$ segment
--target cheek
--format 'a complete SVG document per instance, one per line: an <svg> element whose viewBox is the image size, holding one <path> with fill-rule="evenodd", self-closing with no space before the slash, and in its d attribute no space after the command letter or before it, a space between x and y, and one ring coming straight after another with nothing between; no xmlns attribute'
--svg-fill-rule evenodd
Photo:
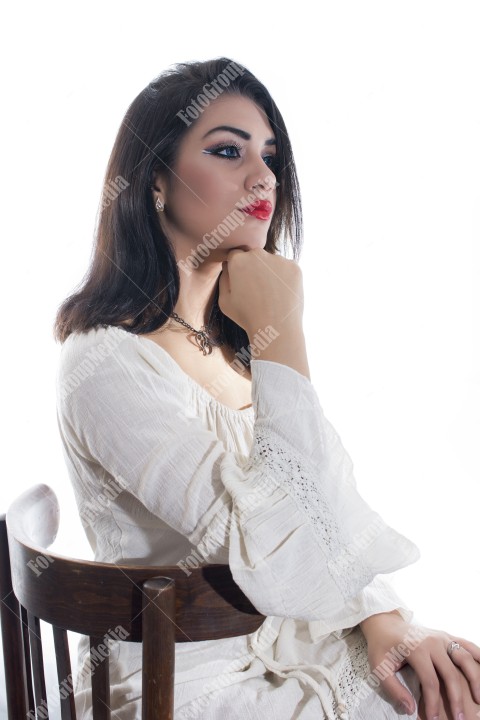
<svg viewBox="0 0 480 720"><path fill-rule="evenodd" d="M192 238L201 238L219 224L230 211L230 207L238 197L238 189L229 189L224 177L215 167L208 167L197 165L190 162L186 168L177 167L174 189L169 210L170 219L180 232Z"/></svg>
<svg viewBox="0 0 480 720"><path fill-rule="evenodd" d="M209 161L208 166L201 163L197 164L191 163L179 172L182 200L186 200L189 206L195 205L200 211L202 215L206 213L211 214L221 209L232 199L237 200L239 191L238 184L226 179L226 174L221 162L215 163Z"/></svg>

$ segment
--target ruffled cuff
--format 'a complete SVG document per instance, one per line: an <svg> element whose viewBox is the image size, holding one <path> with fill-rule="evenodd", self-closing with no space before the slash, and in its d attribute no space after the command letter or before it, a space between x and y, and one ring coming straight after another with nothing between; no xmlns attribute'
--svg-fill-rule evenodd
<svg viewBox="0 0 480 720"><path fill-rule="evenodd" d="M342 508L348 507L349 512L339 513L329 489L330 478L312 470L291 448L280 445L274 433L267 434L266 427L262 435L257 435L255 452L244 467L239 467L229 455L222 459L222 479L233 501L229 538L229 562L234 579L262 614L318 621L323 635L329 628L338 629L339 608L343 609L342 616L349 622L349 606L352 625L359 608L357 596L380 573L392 572L417 560L419 555L417 546L385 524L378 514L374 513L351 485L343 487ZM394 602L391 609L400 603Z"/></svg>
<svg viewBox="0 0 480 720"><path fill-rule="evenodd" d="M343 604L355 599L377 575L390 573L416 562L420 556L419 548L409 539L385 523L358 492L353 472L353 463L336 430L324 415L314 387L309 379L289 366L267 360L252 360L252 394L256 415L254 443L248 462L241 468L245 481L228 489L234 498L241 527L249 526L251 540L246 543L257 560L273 557L275 542L280 540L275 532L269 532L265 522L265 553L261 559L263 545L259 542L253 526L262 516L262 498L257 498L257 508L253 514L249 509L242 513L240 495L244 492L255 494L259 479L289 496L291 510L290 531L307 536L307 525L317 542L317 557L312 566L309 590L318 582L326 613L318 616L328 623L336 615L326 607L338 609L333 600L335 596ZM294 518L303 517L302 530L293 522ZM316 575L313 569L322 566L322 576ZM321 606L318 595L314 604ZM303 555L311 549L304 547ZM267 502L272 508L272 497Z"/></svg>
<svg viewBox="0 0 480 720"><path fill-rule="evenodd" d="M339 639L344 637L350 633L354 627L367 618L375 614L398 610L405 622L410 623L414 615L412 611L384 577L377 575L370 584L363 589L357 596L343 606L335 616L326 621L322 620L309 621L309 630L312 641L316 642L323 636L332 633Z"/></svg>

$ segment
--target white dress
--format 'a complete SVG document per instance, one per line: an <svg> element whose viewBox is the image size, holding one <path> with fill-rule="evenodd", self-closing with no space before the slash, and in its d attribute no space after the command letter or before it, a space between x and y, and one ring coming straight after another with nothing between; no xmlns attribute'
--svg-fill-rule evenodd
<svg viewBox="0 0 480 720"><path fill-rule="evenodd" d="M276 362L252 358L252 406L243 410L229 409L183 371L168 352L149 339L110 325L70 335L62 346L57 377L57 416L66 462L81 517L96 560L110 563L195 566L201 563L228 563L237 584L266 619L255 633L240 637L175 645L175 720L298 720L399 718L368 665L366 641L357 623L373 614L398 609L409 623L414 616L383 576L415 562L420 557L418 546L386 524L357 491L350 458L334 428L325 417L311 381L292 368ZM140 720L141 645L114 640L110 654L112 715L118 720ZM84 664L86 643L80 641L76 701L79 720L90 720L89 674ZM396 675L419 701L420 687L417 675L407 663Z"/></svg>

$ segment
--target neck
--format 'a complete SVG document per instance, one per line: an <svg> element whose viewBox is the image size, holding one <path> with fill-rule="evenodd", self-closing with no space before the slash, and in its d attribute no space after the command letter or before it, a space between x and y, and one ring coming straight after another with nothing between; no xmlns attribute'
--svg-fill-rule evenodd
<svg viewBox="0 0 480 720"><path fill-rule="evenodd" d="M173 309L176 314L186 322L197 330L207 325L210 319L219 278L222 267L220 262L210 263L205 263L189 275L181 275L181 279L178 299ZM174 318L169 318L168 325L182 327Z"/></svg>

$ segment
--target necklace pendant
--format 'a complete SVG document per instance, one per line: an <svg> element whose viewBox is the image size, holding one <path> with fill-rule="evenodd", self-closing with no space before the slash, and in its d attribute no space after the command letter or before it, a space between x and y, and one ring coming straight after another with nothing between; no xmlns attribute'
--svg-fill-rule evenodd
<svg viewBox="0 0 480 720"><path fill-rule="evenodd" d="M212 348L208 338L203 332L199 332L195 334L195 339L199 347L202 351L204 355L211 354Z"/></svg>

